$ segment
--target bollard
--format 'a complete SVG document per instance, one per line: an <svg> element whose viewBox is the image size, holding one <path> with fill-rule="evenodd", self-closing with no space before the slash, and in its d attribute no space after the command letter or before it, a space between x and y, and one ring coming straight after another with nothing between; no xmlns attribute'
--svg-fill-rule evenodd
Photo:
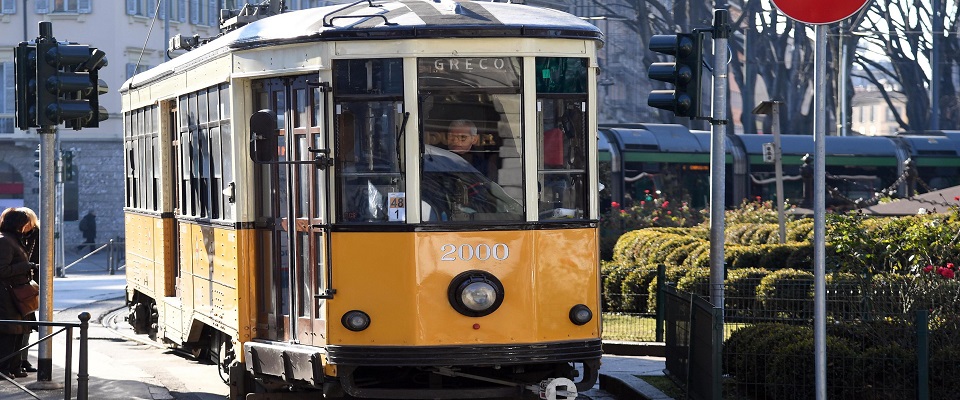
<svg viewBox="0 0 960 400"><path fill-rule="evenodd" d="M110 239L108 243L109 254L108 263L108 267L109 275L115 275L114 254L114 240Z"/></svg>
<svg viewBox="0 0 960 400"><path fill-rule="evenodd" d="M88 400L88 384L89 380L88 365L88 334L89 322L91 315L87 312L83 312L78 315L80 322L79 364L77 379L77 400ZM72 343L72 339L66 341Z"/></svg>

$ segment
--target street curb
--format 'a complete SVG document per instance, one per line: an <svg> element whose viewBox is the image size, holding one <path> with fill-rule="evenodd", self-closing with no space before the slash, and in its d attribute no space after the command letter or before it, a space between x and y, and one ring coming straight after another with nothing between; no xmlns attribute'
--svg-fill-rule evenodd
<svg viewBox="0 0 960 400"><path fill-rule="evenodd" d="M604 354L627 356L642 356L665 357L665 344L660 342L639 342L617 341L612 341L604 340L602 343L602 350Z"/></svg>
<svg viewBox="0 0 960 400"><path fill-rule="evenodd" d="M659 400L674 400L662 392L642 379L629 373L616 372L607 374L601 373L599 378L600 388L601 389L615 396L619 399L636 399Z"/></svg>

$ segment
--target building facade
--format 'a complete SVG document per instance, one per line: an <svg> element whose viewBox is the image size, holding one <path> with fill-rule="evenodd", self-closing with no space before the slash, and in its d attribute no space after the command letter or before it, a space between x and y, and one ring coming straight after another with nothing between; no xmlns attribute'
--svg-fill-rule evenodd
<svg viewBox="0 0 960 400"><path fill-rule="evenodd" d="M64 212L63 237L67 251L84 240L78 228L79 218L92 210L97 216L97 242L103 243L111 239L123 239L124 173L123 131L119 90L124 81L138 72L147 70L178 54L166 52L169 37L179 34L211 39L219 34L219 17L221 8L239 8L248 3L260 3L260 0L133 0L119 1L99 0L1 0L0 5L0 131L0 207L26 206L39 211L39 180L34 163L40 138L34 129L22 131L15 127L15 100L14 49L21 41L33 41L39 34L39 22L51 21L53 36L60 42L68 41L96 47L106 53L108 65L100 70L100 78L108 83L109 91L100 97L100 104L108 110L109 118L101 123L99 128L87 128L77 131L61 127L58 131L58 149L73 152L74 175L63 183L62 200ZM296 0L284 2L289 10L344 3L339 1Z"/></svg>

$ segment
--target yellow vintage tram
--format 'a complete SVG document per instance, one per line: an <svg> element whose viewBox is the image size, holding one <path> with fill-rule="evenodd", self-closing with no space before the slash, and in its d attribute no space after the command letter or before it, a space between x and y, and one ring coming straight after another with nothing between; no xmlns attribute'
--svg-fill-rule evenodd
<svg viewBox="0 0 960 400"><path fill-rule="evenodd" d="M269 15L265 4L232 15L223 34L127 81L121 89L125 124L127 269L129 320L138 332L219 363L231 387L231 398L277 398L281 395L410 399L535 397L569 399L596 382L601 354L597 239L596 54L603 37L595 27L563 12L515 4L441 0L402 0L317 8Z"/></svg>

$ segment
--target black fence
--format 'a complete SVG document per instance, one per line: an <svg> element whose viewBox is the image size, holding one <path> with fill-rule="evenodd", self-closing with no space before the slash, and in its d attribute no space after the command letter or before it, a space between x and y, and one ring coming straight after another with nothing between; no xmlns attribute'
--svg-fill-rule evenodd
<svg viewBox="0 0 960 400"><path fill-rule="evenodd" d="M18 349L12 354L6 354L0 355L0 361L4 361L12 357L17 353L30 348L48 340L52 340L57 334L65 334L64 389L64 399L69 400L73 398L72 387L73 375L72 371L73 359L73 352L74 328L79 328L79 338L77 384L76 400L87 400L89 379L88 366L88 335L89 321L91 317L89 313L85 312L78 315L79 322L59 322L37 321L7 320L0 320L0 325L27 325L34 326L59 327L59 330L51 329L49 333L35 342L29 343L26 347ZM4 374L0 374L0 378L11 383L21 391L37 399L42 398L24 386Z"/></svg>
<svg viewBox="0 0 960 400"><path fill-rule="evenodd" d="M662 288L661 292L664 304L666 373L684 386L689 397L696 400L721 399L721 371L723 329L721 311L706 300L693 294L682 292L668 285Z"/></svg>

